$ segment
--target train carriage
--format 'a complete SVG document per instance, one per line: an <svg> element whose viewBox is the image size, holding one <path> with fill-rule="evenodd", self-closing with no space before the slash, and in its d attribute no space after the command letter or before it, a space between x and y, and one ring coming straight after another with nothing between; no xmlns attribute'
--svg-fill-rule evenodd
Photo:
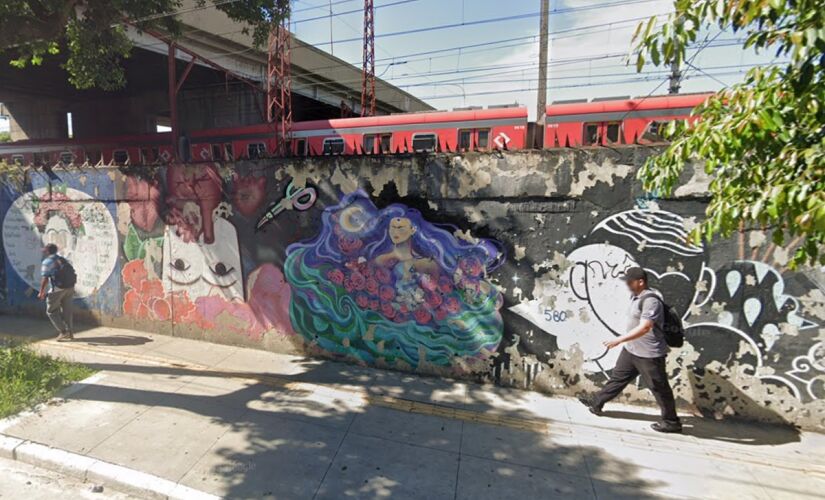
<svg viewBox="0 0 825 500"><path fill-rule="evenodd" d="M611 98L554 102L547 106L546 111L544 148L591 146L608 146L626 144L649 144L663 141L658 130L665 123L673 120L690 118L692 110L708 98L710 93L689 94L658 96L631 99L627 98Z"/></svg>
<svg viewBox="0 0 825 500"><path fill-rule="evenodd" d="M525 107L495 107L471 109L297 122L293 126L289 154L301 156L379 154L516 150L528 148L528 113ZM658 130L663 124L675 119L698 119L690 113L711 94L702 93L651 97L636 99L617 98L553 103L546 108L544 148L592 146L613 146L625 144L649 144L663 141ZM43 165L93 163L124 165L166 164L174 159L171 132L78 140L72 139L24 141L0 145L0 158L12 163ZM228 161L276 156L276 129L271 123L250 126L204 130L181 134L177 149L184 162Z"/></svg>

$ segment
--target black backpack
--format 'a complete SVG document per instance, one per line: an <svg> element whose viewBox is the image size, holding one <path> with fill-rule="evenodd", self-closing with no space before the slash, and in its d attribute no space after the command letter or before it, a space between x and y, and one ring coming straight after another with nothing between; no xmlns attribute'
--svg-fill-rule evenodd
<svg viewBox="0 0 825 500"><path fill-rule="evenodd" d="M653 297L661 303L663 308L663 322L662 329L667 345L671 347L682 347L684 343L684 337L685 333L682 321L676 310L667 304L657 295L653 294L643 298L640 307L643 307L643 301L649 297Z"/></svg>
<svg viewBox="0 0 825 500"><path fill-rule="evenodd" d="M52 284L55 288L66 289L74 287L77 281L77 275L72 265L65 258L57 256L57 269L52 278Z"/></svg>

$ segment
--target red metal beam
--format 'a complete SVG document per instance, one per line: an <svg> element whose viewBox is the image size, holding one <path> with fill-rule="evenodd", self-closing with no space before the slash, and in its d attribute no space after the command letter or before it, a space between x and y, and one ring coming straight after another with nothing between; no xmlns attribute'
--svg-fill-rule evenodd
<svg viewBox="0 0 825 500"><path fill-rule="evenodd" d="M267 121L275 126L276 140L276 154L280 156L291 154L292 110L291 83L291 33L287 30L289 18L285 17L280 25L274 25L270 33L268 51L267 92Z"/></svg>
<svg viewBox="0 0 825 500"><path fill-rule="evenodd" d="M188 64L183 73L178 80L175 92L179 93L182 86L185 82L195 63L196 59L197 58L193 57Z"/></svg>
<svg viewBox="0 0 825 500"><path fill-rule="evenodd" d="M179 160L178 150L179 126L178 121L177 98L177 92L178 88L177 81L176 54L176 47L174 43L168 43L168 99L170 110L171 141L173 157L175 160Z"/></svg>
<svg viewBox="0 0 825 500"><path fill-rule="evenodd" d="M376 112L376 93L375 89L376 85L375 68L375 45L374 6L373 0L365 0L364 15L363 60L362 81L361 112L361 116L374 116Z"/></svg>

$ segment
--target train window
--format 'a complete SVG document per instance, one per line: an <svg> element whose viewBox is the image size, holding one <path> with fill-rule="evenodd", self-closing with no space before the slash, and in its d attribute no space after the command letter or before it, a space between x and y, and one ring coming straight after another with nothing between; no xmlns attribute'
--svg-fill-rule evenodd
<svg viewBox="0 0 825 500"><path fill-rule="evenodd" d="M583 145L589 145L598 144L600 143L599 136L599 123L586 123L584 126L584 130Z"/></svg>
<svg viewBox="0 0 825 500"><path fill-rule="evenodd" d="M22 165L24 162L24 156L22 155L11 155L11 160L13 164Z"/></svg>
<svg viewBox="0 0 825 500"><path fill-rule="evenodd" d="M98 164L101 160L102 155L100 150L86 150L86 162L90 164L94 165Z"/></svg>
<svg viewBox="0 0 825 500"><path fill-rule="evenodd" d="M149 152L147 148L140 148L139 152L140 156L141 164L146 165L151 163L151 159L149 155Z"/></svg>
<svg viewBox="0 0 825 500"><path fill-rule="evenodd" d="M365 135L363 139L363 145L364 153L371 154L375 152L375 145L376 135Z"/></svg>
<svg viewBox="0 0 825 500"><path fill-rule="evenodd" d="M215 160L221 160L223 159L223 155L222 146L219 144L211 144L211 149L212 159Z"/></svg>
<svg viewBox="0 0 825 500"><path fill-rule="evenodd" d="M252 143L247 146L247 155L249 159L253 159L262 158L266 155L266 147L264 143Z"/></svg>
<svg viewBox="0 0 825 500"><path fill-rule="evenodd" d="M343 138L329 138L323 140L323 154L327 155L336 154L342 154L344 150L345 143Z"/></svg>
<svg viewBox="0 0 825 500"><path fill-rule="evenodd" d="M306 156L307 152L306 151L306 139L298 139L297 142L296 151L297 155L302 156Z"/></svg>
<svg viewBox="0 0 825 500"><path fill-rule="evenodd" d="M469 150L471 147L472 130L459 130L458 147L460 151L465 150Z"/></svg>
<svg viewBox="0 0 825 500"><path fill-rule="evenodd" d="M422 152L435 151L437 138L436 134L428 133L430 134L414 134L412 138L412 148L414 152Z"/></svg>
<svg viewBox="0 0 825 500"><path fill-rule="evenodd" d="M477 132L478 136L477 141L477 147L480 149L485 149L489 147L489 141L490 129L482 129Z"/></svg>
<svg viewBox="0 0 825 500"><path fill-rule="evenodd" d="M73 163L76 156L72 153L67 151L66 152L62 152L60 155L60 162L63 166L67 166Z"/></svg>
<svg viewBox="0 0 825 500"><path fill-rule="evenodd" d="M611 122L607 123L606 130L606 139L608 143L612 144L616 144L620 142L620 122Z"/></svg>
<svg viewBox="0 0 825 500"><path fill-rule="evenodd" d="M129 158L128 152L125 150L114 150L113 153L113 157L114 163L119 165L123 165L128 162Z"/></svg>
<svg viewBox="0 0 825 500"><path fill-rule="evenodd" d="M225 143L224 146L224 159L230 161L234 160L234 152L233 145L230 143Z"/></svg>
<svg viewBox="0 0 825 500"><path fill-rule="evenodd" d="M652 121L647 126L641 137L642 141L656 143L661 142L665 142L664 133L666 128L670 122L668 121Z"/></svg>
<svg viewBox="0 0 825 500"><path fill-rule="evenodd" d="M392 134L382 134L380 137L380 147L382 153L391 153L391 142Z"/></svg>

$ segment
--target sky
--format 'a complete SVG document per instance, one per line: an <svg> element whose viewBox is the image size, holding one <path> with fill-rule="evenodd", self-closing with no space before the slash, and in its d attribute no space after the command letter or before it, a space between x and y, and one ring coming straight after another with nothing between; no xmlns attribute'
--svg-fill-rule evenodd
<svg viewBox="0 0 825 500"><path fill-rule="evenodd" d="M515 103L528 106L534 119L537 91L540 10L541 0L375 0L376 46L376 75L441 109ZM667 93L666 68L647 67L640 76L633 66L627 66L625 58L630 51L632 34L640 20L672 11L672 0L551 0L548 101L613 96L639 96ZM362 0L293 0L292 30L295 36L345 60L361 66ZM715 90L739 81L753 64L768 64L773 57L742 51L742 34L712 32L701 35L700 42L712 41L690 49L688 55L696 69L687 68L681 92ZM457 25L439 30L426 29L446 25ZM331 23L328 14L331 1L333 14Z"/></svg>
<svg viewBox="0 0 825 500"><path fill-rule="evenodd" d="M534 120L537 95L540 0L375 0L376 48L376 75L440 109L507 104L526 105ZM630 51L632 34L640 20L672 11L672 0L551 0L548 101L598 97L655 95L667 93L667 69L647 66L640 75L624 60ZM295 36L360 67L363 14L363 0L293 0L291 30ZM771 63L773 57L741 50L742 35L728 32L702 33L699 45L689 50L688 57L694 67L686 68L681 92L712 91L740 81L750 66ZM8 122L0 117L0 131L7 130Z"/></svg>

